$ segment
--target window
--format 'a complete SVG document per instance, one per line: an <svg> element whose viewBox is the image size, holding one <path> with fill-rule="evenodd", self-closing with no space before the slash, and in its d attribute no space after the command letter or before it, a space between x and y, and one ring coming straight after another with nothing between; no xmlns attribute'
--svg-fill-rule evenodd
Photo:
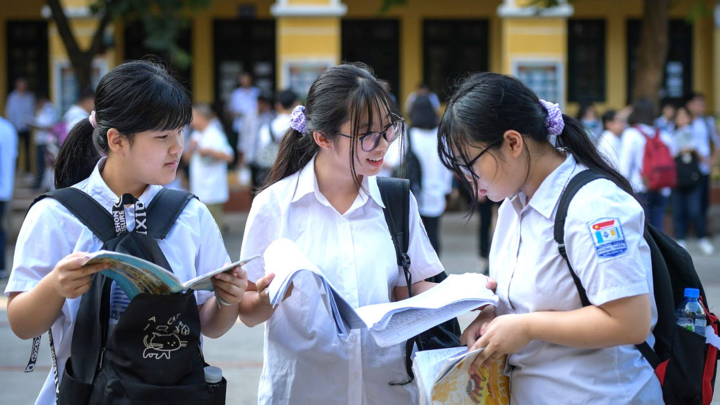
<svg viewBox="0 0 720 405"><path fill-rule="evenodd" d="M276 81L276 29L274 20L259 20L243 18L234 20L215 20L213 42L214 50L215 96L216 101L226 103L237 86L240 73L247 72L253 76L255 86L270 94L275 91Z"/></svg>
<svg viewBox="0 0 720 405"><path fill-rule="evenodd" d="M372 67L376 77L388 81L392 88L392 93L400 95L399 69L400 67L399 24L398 20L378 19L357 20L345 19L342 22L342 60L349 62L362 62Z"/></svg>
<svg viewBox="0 0 720 405"><path fill-rule="evenodd" d="M569 20L568 25L568 100L574 102L603 102L606 98L605 74L606 58L606 24L604 20Z"/></svg>
<svg viewBox="0 0 720 405"><path fill-rule="evenodd" d="M665 66L660 94L660 98L681 99L692 92L692 50L693 46L692 25L681 19L670 20L668 38L670 42L668 55ZM632 99L632 93L635 72L637 68L637 49L639 45L642 31L642 23L640 19L627 20L627 52L628 58L627 77L627 94L628 104Z"/></svg>
<svg viewBox="0 0 720 405"><path fill-rule="evenodd" d="M124 56L125 60L137 60L144 59L151 60L162 63L188 90L192 90L192 64L182 69L176 66L172 60L172 56L147 47L144 42L147 36L145 29L141 22L134 22L126 26L124 32ZM177 45L192 58L192 32L190 28L186 28L181 30L177 40Z"/></svg>
<svg viewBox="0 0 720 405"><path fill-rule="evenodd" d="M489 57L488 24L487 20L424 20L423 25L423 37L424 51L423 58L424 80L430 87L442 100L448 97L455 82L468 72L480 72L489 70Z"/></svg>
<svg viewBox="0 0 720 405"><path fill-rule="evenodd" d="M7 32L7 85L8 93L14 89L14 82L19 77L26 77L30 90L36 93L43 93L46 97L49 95L48 40L47 21L9 21L6 28Z"/></svg>

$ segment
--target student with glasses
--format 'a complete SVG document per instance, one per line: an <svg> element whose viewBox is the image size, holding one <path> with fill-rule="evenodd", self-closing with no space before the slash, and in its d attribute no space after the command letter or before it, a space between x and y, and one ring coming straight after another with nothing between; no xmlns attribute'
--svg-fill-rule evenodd
<svg viewBox="0 0 720 405"><path fill-rule="evenodd" d="M254 199L245 230L241 252L243 258L263 253L271 242L279 238L292 239L311 261L318 266L347 301L355 307L389 302L407 297L406 280L396 261L395 251L383 213L383 204L376 179L389 146L400 137L404 129L403 121L389 95L366 66L346 64L330 68L317 78L309 91L306 105L295 107L291 117L291 127L284 135L265 189ZM334 322L328 315L315 279L303 273L296 277L291 295L275 309L270 305L266 288L273 277L260 269L249 269L251 280L240 311L240 318L246 325L253 326L266 322L263 370L259 390L259 404L405 404L418 402L416 384L394 385L389 383L407 381L404 343L386 348L380 348L366 330L352 330L347 341L339 340ZM442 272L443 268L423 229L415 198L411 198L409 249L412 280L424 280ZM412 284L413 292L423 292L434 285L428 282L420 281Z"/></svg>
<svg viewBox="0 0 720 405"><path fill-rule="evenodd" d="M485 308L463 333L460 340L473 350L484 348L476 363L494 360L508 354L512 404L600 403L615 404L662 404L663 400L660 383L651 365L634 345L645 342L654 347L653 329L657 321L650 249L644 238L645 215L628 181L601 157L579 121L563 114L558 105L540 99L526 86L514 77L491 73L471 75L463 82L449 101L438 131L441 158L446 166L457 174L476 198L484 196L493 201L502 201L489 257L490 277L497 281L498 307ZM567 259L562 256L554 234L560 197L572 179L587 169L605 176L583 186L570 202L564 224L564 246ZM583 305L568 264L572 267L586 291L589 305Z"/></svg>

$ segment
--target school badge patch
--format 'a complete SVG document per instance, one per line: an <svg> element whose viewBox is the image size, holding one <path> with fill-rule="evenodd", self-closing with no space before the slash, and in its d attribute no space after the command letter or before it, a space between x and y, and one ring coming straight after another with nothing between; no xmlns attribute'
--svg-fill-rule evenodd
<svg viewBox="0 0 720 405"><path fill-rule="evenodd" d="M589 230L594 243L597 255L601 258L612 258L620 255L627 251L627 245L621 223L618 218L602 218L588 223Z"/></svg>

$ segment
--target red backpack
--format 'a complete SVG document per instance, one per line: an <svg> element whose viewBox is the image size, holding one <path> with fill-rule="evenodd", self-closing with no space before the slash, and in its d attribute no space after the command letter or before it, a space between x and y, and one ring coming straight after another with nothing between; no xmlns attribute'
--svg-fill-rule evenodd
<svg viewBox="0 0 720 405"><path fill-rule="evenodd" d="M643 161L643 167L641 173L643 182L649 191L657 191L666 187L675 188L677 184L677 177L676 164L668 147L662 140L660 136L660 128L656 129L655 133L652 137L644 132L639 126L634 126L646 139Z"/></svg>

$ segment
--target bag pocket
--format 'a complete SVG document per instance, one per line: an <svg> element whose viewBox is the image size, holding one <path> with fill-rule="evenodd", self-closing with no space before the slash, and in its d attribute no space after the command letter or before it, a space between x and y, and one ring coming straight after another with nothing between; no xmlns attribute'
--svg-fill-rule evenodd
<svg viewBox="0 0 720 405"><path fill-rule="evenodd" d="M706 341L705 337L677 325L675 325L675 336L673 340L671 357L668 363L663 386L663 393L666 404L701 404L702 381L705 358L705 351Z"/></svg>
<svg viewBox="0 0 720 405"><path fill-rule="evenodd" d="M93 385L85 383L75 378L73 374L71 361L73 361L71 357L67 362L59 388L58 405L84 405L88 404L93 390Z"/></svg>
<svg viewBox="0 0 720 405"><path fill-rule="evenodd" d="M146 384L128 380L112 379L106 387L103 403L105 405L213 405L213 392L206 382L192 384L179 386L161 386Z"/></svg>

